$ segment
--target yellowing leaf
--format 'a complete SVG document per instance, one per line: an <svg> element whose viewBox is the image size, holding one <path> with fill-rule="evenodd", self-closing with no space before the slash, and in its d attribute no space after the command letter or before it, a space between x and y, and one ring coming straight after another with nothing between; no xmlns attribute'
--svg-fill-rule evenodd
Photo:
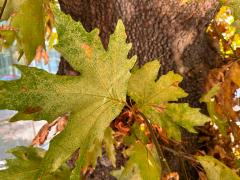
<svg viewBox="0 0 240 180"><path fill-rule="evenodd" d="M127 154L129 157L129 159L126 164L124 169L119 172L118 174L114 173L113 174L117 175L117 179L122 180L159 180L161 177L161 167L160 167L158 162L155 160L153 155L151 151L144 146L144 145L139 143L135 143L128 151L127 149Z"/></svg>
<svg viewBox="0 0 240 180"><path fill-rule="evenodd" d="M44 45L44 19L43 4L43 0L25 0L21 5L19 10L13 18L11 24L17 31L17 40L24 52L27 60L27 62L29 65L35 56L37 47L41 45Z"/></svg>
<svg viewBox="0 0 240 180"><path fill-rule="evenodd" d="M162 103L165 103L169 101L175 101L182 97L186 97L188 95L182 89L178 87L178 84L182 81L182 77L178 74L174 74L171 70L167 75L163 75L159 80L155 82L160 66L159 62L156 60L146 64L140 69L134 72L132 76L131 77L129 84L128 94L135 100L139 107L158 105Z"/></svg>
<svg viewBox="0 0 240 180"><path fill-rule="evenodd" d="M73 21L70 17L63 14L57 11L56 16L56 26L59 33L59 43L57 48L68 61L74 69L80 72L81 76L60 76L51 74L39 69L21 66L17 66L22 71L22 76L19 80L0 83L0 101L0 109L14 109L19 111L18 115L14 116L16 121L18 117L25 118L31 117L35 120L44 119L48 120L49 122L66 113L70 113L68 124L64 130L51 141L50 147L43 160L38 175L41 178L54 171L69 158L76 149L80 148L79 158L77 162L77 167L72 176L78 178L82 169L91 164L95 165L97 156L101 154L101 146L103 139L105 130L113 119L120 113L125 104L128 81L130 77L130 70L133 66L135 62L135 58L127 59L128 52L131 48L131 44L126 44L126 36L124 27L121 21L118 22L115 33L111 36L108 51L105 51L98 37L98 31L87 33L81 24ZM87 58L84 49L80 49L82 44L88 44L92 50L92 56Z"/></svg>
<svg viewBox="0 0 240 180"><path fill-rule="evenodd" d="M2 18L3 20L7 20L10 16L17 12L20 8L20 6L27 0L7 0L7 3L3 13ZM0 0L0 6L2 9L5 0Z"/></svg>
<svg viewBox="0 0 240 180"><path fill-rule="evenodd" d="M208 179L209 180L240 180L240 177L235 174L232 170L222 163L216 159L210 156L198 156L197 158L198 160L201 164L206 172Z"/></svg>

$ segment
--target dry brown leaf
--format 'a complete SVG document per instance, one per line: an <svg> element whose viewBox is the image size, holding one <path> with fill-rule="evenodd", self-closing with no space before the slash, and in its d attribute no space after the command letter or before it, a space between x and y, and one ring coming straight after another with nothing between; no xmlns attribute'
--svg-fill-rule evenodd
<svg viewBox="0 0 240 180"><path fill-rule="evenodd" d="M45 49L40 45L36 50L36 54L34 59L37 61L40 61L41 58L45 59L44 60L44 64L48 64L49 60L49 57Z"/></svg>
<svg viewBox="0 0 240 180"><path fill-rule="evenodd" d="M169 139L168 141L167 133L163 130L165 129L163 129L157 125L153 125L153 126L156 130L159 136L163 142L165 144L169 144Z"/></svg>
<svg viewBox="0 0 240 180"><path fill-rule="evenodd" d="M56 128L57 132L61 132L66 126L68 121L68 117L66 116L64 116L58 119Z"/></svg>
<svg viewBox="0 0 240 180"><path fill-rule="evenodd" d="M208 180L206 174L201 171L198 171L199 179L200 180Z"/></svg>
<svg viewBox="0 0 240 180"><path fill-rule="evenodd" d="M219 159L223 159L226 158L227 154L223 147L219 146L220 145L216 145L215 144L214 149L210 150L209 154L215 157L217 156L221 158Z"/></svg>
<svg viewBox="0 0 240 180"><path fill-rule="evenodd" d="M32 141L32 143L30 144L35 145L42 145L45 141L46 140L48 135L51 128L49 124L50 123L46 123L46 124L42 126L42 127L39 131L38 133Z"/></svg>
<svg viewBox="0 0 240 180"><path fill-rule="evenodd" d="M179 180L179 174L176 172L172 172L168 174L163 176L162 179L163 180Z"/></svg>
<svg viewBox="0 0 240 180"><path fill-rule="evenodd" d="M50 130L51 132L51 128L56 125L56 128L57 132L61 132L65 127L67 124L68 117L66 114L65 116L58 118L51 123L50 124L48 123L44 124L32 141L31 145L40 145L44 144L44 143L46 140L48 136L49 132Z"/></svg>
<svg viewBox="0 0 240 180"><path fill-rule="evenodd" d="M238 62L233 62L235 63L230 63L226 65L221 68L218 68L211 70L208 76L207 81L205 88L206 92L210 90L213 86L220 83L221 88L215 98L216 100L215 112L223 119L230 120L234 120L234 121L239 117L239 113L234 111L233 108L236 104L234 100L234 94L237 88L240 87L240 82L239 78L240 70L240 66Z"/></svg>

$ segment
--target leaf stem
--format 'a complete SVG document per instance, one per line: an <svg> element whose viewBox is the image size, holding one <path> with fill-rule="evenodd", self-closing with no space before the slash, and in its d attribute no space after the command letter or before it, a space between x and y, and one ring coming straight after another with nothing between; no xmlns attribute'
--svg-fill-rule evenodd
<svg viewBox="0 0 240 180"><path fill-rule="evenodd" d="M5 0L1 9L0 15L0 19L2 19L2 16L5 8L7 4L7 0Z"/></svg>
<svg viewBox="0 0 240 180"><path fill-rule="evenodd" d="M171 171L171 170L165 158L164 159L164 155L161 147L159 143L158 144L158 140L153 128L151 124L147 118L142 112L138 111L137 113L143 118L150 132L150 134L152 138L154 144L156 148L159 158L161 162L162 166L165 166L169 174Z"/></svg>

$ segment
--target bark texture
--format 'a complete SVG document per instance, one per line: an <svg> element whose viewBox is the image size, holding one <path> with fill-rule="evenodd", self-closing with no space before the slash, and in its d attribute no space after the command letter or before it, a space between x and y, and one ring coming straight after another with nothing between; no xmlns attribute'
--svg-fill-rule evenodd
<svg viewBox="0 0 240 180"><path fill-rule="evenodd" d="M171 0L167 1L163 0L59 0L61 9L67 14L70 14L74 20L79 21L83 24L87 31L90 31L96 27L100 29L100 36L105 48L107 48L110 35L113 33L118 19L122 19L126 28L128 39L133 45L132 49L129 53L129 57L136 54L138 57L138 63L140 66L154 59L159 59L162 65L158 75L164 74L171 70L180 73L185 77L181 86L189 93L189 97L183 100L195 107L200 107L198 100L202 93L202 87L207 74L209 70L217 65L218 53L211 44L205 32L207 26L215 14L219 7L218 0L207 0L195 2L184 3L180 0Z"/></svg>

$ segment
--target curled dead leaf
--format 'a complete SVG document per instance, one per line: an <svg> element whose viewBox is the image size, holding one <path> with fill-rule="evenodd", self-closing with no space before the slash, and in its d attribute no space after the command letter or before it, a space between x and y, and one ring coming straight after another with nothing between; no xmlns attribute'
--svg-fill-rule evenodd
<svg viewBox="0 0 240 180"><path fill-rule="evenodd" d="M200 180L208 180L206 174L201 171L198 171L199 179Z"/></svg>
<svg viewBox="0 0 240 180"><path fill-rule="evenodd" d="M46 140L49 133L51 127L50 127L49 123L45 123L47 124L44 124L32 141L32 143L30 144L35 145L42 145L45 141Z"/></svg>
<svg viewBox="0 0 240 180"><path fill-rule="evenodd" d="M179 180L179 174L176 172L172 172L168 174L167 174L162 177L162 180Z"/></svg>
<svg viewBox="0 0 240 180"><path fill-rule="evenodd" d="M217 84L220 84L220 89L218 93L215 97L216 103L215 107L215 111L222 119L229 120L234 120L234 121L239 117L239 113L234 111L233 108L236 104L234 100L234 94L237 88L239 88L240 86L239 76L240 72L240 67L239 62L233 62L235 63L230 63L220 68L218 68L211 70L208 76L207 81L205 87L206 92L208 92L211 88Z"/></svg>
<svg viewBox="0 0 240 180"><path fill-rule="evenodd" d="M36 50L36 54L34 59L37 61L40 61L41 58L45 59L44 60L44 64L48 64L49 60L49 58L48 54L44 48L40 45Z"/></svg>
<svg viewBox="0 0 240 180"><path fill-rule="evenodd" d="M153 125L153 126L156 130L156 131L158 134L160 138L163 142L165 144L169 144L169 142L166 131L165 131L160 127L157 125Z"/></svg>
<svg viewBox="0 0 240 180"><path fill-rule="evenodd" d="M44 143L46 140L50 131L51 131L52 127L56 125L56 129L57 133L62 131L66 126L67 124L68 116L66 115L62 116L64 117L60 117L55 120L51 123L50 124L48 123L44 124L32 141L31 145L36 145L36 146L44 144Z"/></svg>

